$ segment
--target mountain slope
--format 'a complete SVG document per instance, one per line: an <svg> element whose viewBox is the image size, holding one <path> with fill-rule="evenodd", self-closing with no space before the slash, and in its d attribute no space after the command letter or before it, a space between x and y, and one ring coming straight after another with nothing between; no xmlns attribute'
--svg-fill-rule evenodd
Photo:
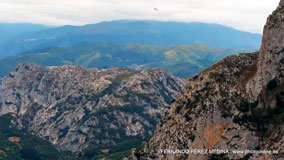
<svg viewBox="0 0 284 160"><path fill-rule="evenodd" d="M113 21L87 25L83 26L64 26L21 35L6 43L0 46L0 58L10 56L32 50L50 47L69 47L80 43L84 41L99 42L112 42L126 44L136 44L134 43L153 45L172 45L196 43L202 43L209 46L221 48L242 49L255 49L259 48L261 38L261 34L255 34L237 30L232 28L216 24L196 23L167 22L147 21L134 21L122 20L120 21Z"/></svg>
<svg viewBox="0 0 284 160"><path fill-rule="evenodd" d="M208 67L214 64L221 59L229 55L237 54L241 52L240 50L234 50L218 48L214 48L198 43L193 43L195 44L183 45L179 45L172 47L165 51L164 52L162 56L152 62L148 63L143 66L145 68L162 68L166 69L171 72L175 75L181 77L188 77L192 75L196 74Z"/></svg>
<svg viewBox="0 0 284 160"><path fill-rule="evenodd" d="M0 41L0 45L5 42L10 41L11 41L11 39L20 34L31 32L34 32L42 30L49 28L49 27L41 25L36 24L22 23L0 23L0 36L1 34Z"/></svg>
<svg viewBox="0 0 284 160"><path fill-rule="evenodd" d="M202 160L208 159L212 160L217 159L236 159L259 160L267 159L276 160L283 159L284 153L283 125L284 105L284 69L283 33L284 1L281 0L279 6L268 19L264 31L263 41L260 51L256 53L244 54L237 56L230 56L202 72L189 80L186 86L178 96L167 112L158 126L152 139L140 150L133 152L129 159L198 159Z"/></svg>
<svg viewBox="0 0 284 160"><path fill-rule="evenodd" d="M0 159L7 160L12 160L10 159L17 160L23 159L36 160L42 160L69 159L73 159L73 155L69 153L60 152L48 142L33 135L26 130L17 128L15 125L17 123L13 116L8 114L0 116L0 158Z"/></svg>
<svg viewBox="0 0 284 160"><path fill-rule="evenodd" d="M24 125L28 127L29 131L42 138L46 139L59 149L79 153L80 159L90 159L93 157L104 156L118 152L123 152L140 145L142 140L146 140L152 135L156 125L162 114L178 91L183 87L184 83L181 79L174 77L165 70L153 69L138 71L134 71L116 68L100 70L96 69L91 69L87 70L77 66L44 67L33 64L21 63L16 69L3 79L3 83L0 87L0 115L12 113L19 123L18 127ZM101 153L105 150L106 154Z"/></svg>
<svg viewBox="0 0 284 160"><path fill-rule="evenodd" d="M156 46L142 45L138 44L132 45L124 45L113 43L99 43L95 44L90 42L85 42L70 48L49 48L35 51L31 51L28 53L18 55L0 60L0 78L7 74L21 62L29 62L48 66L51 65L56 65L56 66L65 64L78 65L87 68L98 68L125 67L133 69L160 68L166 69L175 75L181 77L188 77L199 72L205 68L215 63L219 60L229 55L236 54L240 52L239 50L212 48L198 43L186 45L179 45L171 47Z"/></svg>
<svg viewBox="0 0 284 160"><path fill-rule="evenodd" d="M254 104L248 103L241 92L243 85L240 81L243 74L253 74L256 70L254 69L257 61L257 53L252 54L242 54L238 56L230 56L194 77L189 80L186 86L178 96L165 115L157 128L154 136L141 153L135 153L145 160L147 156L156 159L209 159L219 155L209 154L210 155L195 154L178 154L162 153L161 150L167 149L172 150L181 149L231 149L255 149L259 144L259 140L254 138L255 133L242 125L236 122L241 115L255 107ZM229 159L238 159L243 156L230 154Z"/></svg>

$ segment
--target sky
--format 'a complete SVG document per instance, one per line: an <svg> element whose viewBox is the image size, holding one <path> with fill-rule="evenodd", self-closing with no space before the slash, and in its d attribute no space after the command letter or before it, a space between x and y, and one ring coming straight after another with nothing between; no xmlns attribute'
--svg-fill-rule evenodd
<svg viewBox="0 0 284 160"><path fill-rule="evenodd" d="M113 20L129 19L169 21L188 22L197 22L216 23L221 24L242 30L257 33L262 33L262 30L268 16L277 6L280 0L138 0L56 0L0 0L0 22L11 23L23 22L41 24L53 26L70 25L81 25ZM158 11L154 10L156 7Z"/></svg>

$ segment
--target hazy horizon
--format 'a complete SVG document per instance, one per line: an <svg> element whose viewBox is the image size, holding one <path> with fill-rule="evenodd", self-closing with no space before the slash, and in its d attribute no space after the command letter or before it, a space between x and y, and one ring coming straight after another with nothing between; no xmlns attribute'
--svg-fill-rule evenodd
<svg viewBox="0 0 284 160"><path fill-rule="evenodd" d="M189 22L175 21L166 21L152 20L144 19L146 20L132 19L119 19L117 20L101 21L100 22L84 24L80 25L65 24L63 25L49 25L36 23L24 22L0 22L0 24L24 24L39 25L49 28L54 28L66 26L82 26L95 24L107 22L124 21L146 21L163 22L169 22L186 23L196 23L211 24L220 25L231 28L242 31L247 32L259 34L263 34L261 33L248 31L232 27L233 26L230 26L222 24L215 23L203 22L193 21Z"/></svg>
<svg viewBox="0 0 284 160"><path fill-rule="evenodd" d="M145 20L164 21L187 22L192 22L213 23L228 26L239 30L257 33L261 33L267 17L276 7L278 4L278 0L266 1L268 0L253 0L249 1L231 0L212 0L209 2L205 0L196 1L190 0L178 0L174 2L167 0L162 1L158 0L133 1L125 0L118 1L110 0L85 0L84 2L80 2L73 0L61 0L63 1L47 0L38 1L34 0L1 0L0 5L0 23L25 23L40 24L50 26L60 26L69 25L82 26L80 25L99 23L104 21L123 20ZM156 7L158 11L154 9Z"/></svg>

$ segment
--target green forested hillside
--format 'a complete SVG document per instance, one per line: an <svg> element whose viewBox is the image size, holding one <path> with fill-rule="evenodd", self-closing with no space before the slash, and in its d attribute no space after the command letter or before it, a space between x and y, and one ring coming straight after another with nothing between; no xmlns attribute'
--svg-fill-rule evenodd
<svg viewBox="0 0 284 160"><path fill-rule="evenodd" d="M122 67L134 69L157 68L163 68L173 73L174 75L182 77L187 77L197 73L221 59L229 55L241 52L240 50L214 48L198 43L186 45L178 45L170 47L162 46L154 46L137 44L129 45L124 45L113 43L99 43L85 42L73 47L67 48L48 48L29 52L0 60L0 77L2 77L8 73L21 62L30 62L47 66L54 65L56 66L65 64L78 65L88 68L99 68Z"/></svg>
<svg viewBox="0 0 284 160"><path fill-rule="evenodd" d="M72 160L74 156L72 154L60 152L47 141L43 140L38 137L31 134L24 129L18 129L11 124L12 116L10 115L2 115L0 118L0 159L3 160L24 160L22 159L31 160L53 160L58 159L56 160L70 159Z"/></svg>

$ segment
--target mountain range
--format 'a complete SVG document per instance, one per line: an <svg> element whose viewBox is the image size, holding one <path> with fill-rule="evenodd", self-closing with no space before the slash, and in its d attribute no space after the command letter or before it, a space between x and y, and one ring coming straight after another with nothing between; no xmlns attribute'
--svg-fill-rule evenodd
<svg viewBox="0 0 284 160"><path fill-rule="evenodd" d="M71 47L86 41L90 41L95 43L102 42L110 42L124 44L138 44L155 45L170 46L184 44L201 43L212 47L234 49L247 49L251 50L258 49L260 45L262 35L258 34L241 31L228 27L222 25L214 24L191 22L192 23L174 22L144 21L132 20L119 20L117 21L112 21L86 25L82 26L67 26L48 28L46 29L42 26L32 26L27 30L22 30L28 32L17 32L18 28L23 28L21 24L15 24L10 28L12 31L6 29L0 33L11 34L11 35L4 36L9 38L0 38L0 58L11 56L33 50L51 47Z"/></svg>
<svg viewBox="0 0 284 160"><path fill-rule="evenodd" d="M72 47L62 48L49 48L32 51L26 53L13 56L0 60L0 78L12 71L20 62L29 62L49 66L57 66L66 64L73 65L78 65L87 68L97 68L101 69L115 67L122 67L136 70L150 68L162 68L167 70L180 77L185 78L200 72L202 70L215 63L219 60L229 55L241 53L241 50L214 48L198 43L186 45L178 45L169 47L167 46L155 46L136 44L130 45L126 45L114 43L100 43L84 42Z"/></svg>
<svg viewBox="0 0 284 160"><path fill-rule="evenodd" d="M83 26L67 26L20 34L9 41L10 45L3 57L10 55L0 61L0 72L3 76L0 91L0 159L27 159L31 160L50 159L78 159L82 160L97 159L103 160L107 159L142 160L152 159L165 160L177 159L224 160L232 159L261 160L265 159L282 160L284 155L284 120L284 86L284 28L284 0L281 0L277 10L270 15L265 26L260 50L253 53L238 53L242 50L254 50L260 42L261 35L248 33L213 24L143 21L115 21ZM186 27L179 28L180 25L200 29L200 33L187 33ZM254 154L258 151L274 151L270 154ZM184 39L173 39L173 34ZM185 80L177 77L172 74L182 77L190 77ZM233 151L248 151L244 153L233 153ZM201 29L204 25L213 29ZM188 37L194 38L187 44ZM199 154L207 151L211 154ZM137 41L141 44L132 44Z"/></svg>

